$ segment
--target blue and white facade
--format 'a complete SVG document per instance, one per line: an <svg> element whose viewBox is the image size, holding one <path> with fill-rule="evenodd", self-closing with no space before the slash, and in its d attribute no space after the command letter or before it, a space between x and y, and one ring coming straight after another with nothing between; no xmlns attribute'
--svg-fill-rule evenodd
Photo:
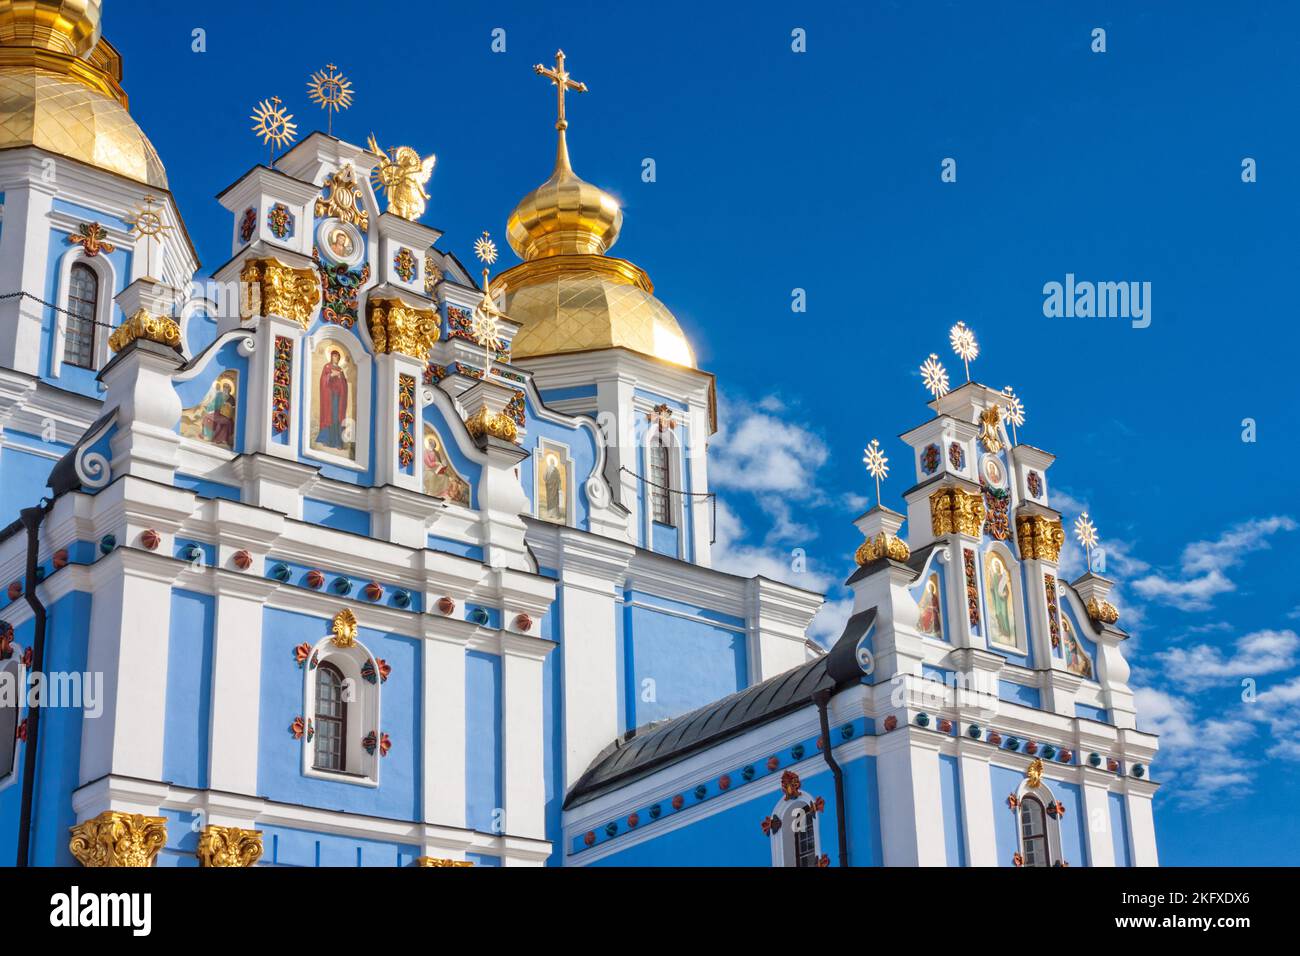
<svg viewBox="0 0 1300 956"><path fill-rule="evenodd" d="M1016 533L1021 517L1038 533L1056 520L1044 486L1051 455L1022 445L988 453L978 424L998 394L971 384L938 402L934 419L907 435L919 456L902 545L902 516L877 508L860 522L881 553L859 552L854 619L829 654L805 638L823 596L763 578L712 570L707 443L716 426L711 375L623 347L511 358L512 320L491 363L467 326L484 295L431 228L384 211L370 180L376 154L315 132L269 167L254 167L218 197L232 218L230 258L204 278L167 189L34 146L0 150L0 293L30 293L0 300L0 525L36 508L0 535L0 676L11 689L49 678L35 736L26 692L0 706L0 828L0 865L15 863L24 789L30 791L30 863L72 865L71 830L122 813L163 821L154 865L198 866L205 834L224 828L260 834L260 865L402 866L439 860L478 865L1014 865L1154 865L1152 737L1136 730L1120 630L1103 620L1107 581L1060 582L1051 549ZM998 458L1011 533L935 517L942 491L979 497L986 456ZM97 278L91 358L69 363L70 335L86 334L85 272ZM1039 844L1028 846L1018 810L1028 795L1049 810ZM151 201L168 230L142 239L127 220ZM647 450L659 436L671 445L655 485ZM1015 625L994 635L981 622L1010 613ZM959 674L983 694L956 690ZM1011 589L989 592L986 573Z"/></svg>

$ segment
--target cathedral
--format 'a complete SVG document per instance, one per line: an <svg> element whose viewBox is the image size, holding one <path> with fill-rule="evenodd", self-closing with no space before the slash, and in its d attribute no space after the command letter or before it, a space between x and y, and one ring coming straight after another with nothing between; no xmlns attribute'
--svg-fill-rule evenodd
<svg viewBox="0 0 1300 956"><path fill-rule="evenodd" d="M845 562L855 605L843 633L824 649L805 633L825 597L782 582L715 571L709 444L718 427L715 384L642 267L611 254L625 223L616 199L574 172L565 108L584 90L558 54L532 81L558 98L554 169L509 212L502 236L521 261L494 274L496 240L477 237L478 272L447 252L424 216L433 161L411 148L349 143L318 130L293 143L278 100L259 104L256 120L272 159L241 174L215 198L229 214L230 257L202 274L162 160L129 112L119 53L102 34L101 0L0 0L0 589L0 864L47 866L1155 866L1153 736L1138 730L1111 582L1091 570L1068 582L1058 568L1066 532L1051 500L1052 453L1014 441L1013 397L971 381L952 388L932 355L926 379L934 396L902 438L913 454L900 512L878 504L855 520L864 542ZM313 78L313 95L328 105L346 101L349 83L332 69Z"/></svg>

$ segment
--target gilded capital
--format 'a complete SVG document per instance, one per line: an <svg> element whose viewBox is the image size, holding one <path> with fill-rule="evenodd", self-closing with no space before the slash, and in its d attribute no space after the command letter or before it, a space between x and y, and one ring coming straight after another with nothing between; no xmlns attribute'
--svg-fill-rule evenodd
<svg viewBox="0 0 1300 956"><path fill-rule="evenodd" d="M881 531L875 536L867 538L859 547L855 555L855 560L859 567L883 557L887 557L893 560L901 562L906 561L910 556L910 550L902 540L895 536Z"/></svg>
<svg viewBox="0 0 1300 956"><path fill-rule="evenodd" d="M1065 540L1065 536L1061 521L1039 514L1019 514L1016 520L1017 535L1021 557L1026 560L1037 559L1055 562L1059 561L1060 552Z"/></svg>
<svg viewBox="0 0 1300 956"><path fill-rule="evenodd" d="M263 852L262 830L207 825L201 833L196 854L202 867L251 867L259 860Z"/></svg>
<svg viewBox="0 0 1300 956"><path fill-rule="evenodd" d="M1108 601L1099 601L1095 596L1088 601L1086 609L1090 618L1105 624L1113 624L1118 621L1119 615L1118 609Z"/></svg>
<svg viewBox="0 0 1300 956"><path fill-rule="evenodd" d="M415 309L398 300L378 298L368 302L368 325L376 354L398 353L423 361L427 359L430 350L440 336L440 317L434 309Z"/></svg>
<svg viewBox="0 0 1300 956"><path fill-rule="evenodd" d="M151 867L158 852L166 844L166 818L113 811L105 811L96 817L71 828L70 851L84 867Z"/></svg>
<svg viewBox="0 0 1300 956"><path fill-rule="evenodd" d="M478 438L485 434L514 443L518 440L517 425L509 416L501 413L492 413L486 405L480 407L465 423L467 429L472 437Z"/></svg>
<svg viewBox="0 0 1300 956"><path fill-rule="evenodd" d="M450 859L446 858L437 858L426 856L420 856L415 859L414 864L418 867L471 867L474 865L471 861Z"/></svg>
<svg viewBox="0 0 1300 956"><path fill-rule="evenodd" d="M109 346L115 352L119 352L132 342L138 339L152 341L171 347L179 347L181 340L179 324L173 318L162 316L155 316L141 309L117 327L109 337Z"/></svg>
<svg viewBox="0 0 1300 956"><path fill-rule="evenodd" d="M985 508L982 495L968 492L956 487L947 487L935 492L930 498L933 534L938 537L953 533L960 533L975 538L980 538L985 514Z"/></svg>
<svg viewBox="0 0 1300 956"><path fill-rule="evenodd" d="M297 322L304 330L309 326L311 316L321 299L321 284L318 274L312 269L294 269L273 259L248 259L240 273L241 293L241 317L245 322L256 316L275 315Z"/></svg>

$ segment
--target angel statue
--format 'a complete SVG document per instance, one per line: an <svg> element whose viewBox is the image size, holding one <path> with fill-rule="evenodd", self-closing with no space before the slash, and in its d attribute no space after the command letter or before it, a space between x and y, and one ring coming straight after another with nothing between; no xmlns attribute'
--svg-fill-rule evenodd
<svg viewBox="0 0 1300 956"><path fill-rule="evenodd" d="M424 189L432 175L437 156L431 155L422 160L416 150L407 146L396 147L391 155L379 147L372 133L368 142L370 150L383 158L373 173L376 188L382 188L387 195L389 211L414 222L424 213L429 196Z"/></svg>

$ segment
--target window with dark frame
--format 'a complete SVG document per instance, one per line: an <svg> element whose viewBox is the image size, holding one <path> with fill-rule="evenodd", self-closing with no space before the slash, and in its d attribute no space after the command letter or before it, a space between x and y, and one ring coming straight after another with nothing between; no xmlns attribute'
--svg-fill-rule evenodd
<svg viewBox="0 0 1300 956"><path fill-rule="evenodd" d="M1023 850L1023 864L1028 867L1050 867L1047 834L1045 808L1036 796L1027 795L1022 798L1020 809L1021 830Z"/></svg>
<svg viewBox="0 0 1300 956"><path fill-rule="evenodd" d="M655 522L667 525L674 525L670 496L671 483L670 450L662 436L657 435L652 439L649 449L652 517Z"/></svg>
<svg viewBox="0 0 1300 956"><path fill-rule="evenodd" d="M66 318L63 361L67 364L93 370L95 365L96 320L99 291L99 278L93 269L83 263L77 263L72 266L69 279L68 296L68 314Z"/></svg>
<svg viewBox="0 0 1300 956"><path fill-rule="evenodd" d="M810 808L806 808L796 812L792 820L795 836L795 867L818 867L818 858L813 820Z"/></svg>
<svg viewBox="0 0 1300 956"><path fill-rule="evenodd" d="M0 693L0 781L6 778L14 771L17 752L17 732L19 713L19 695L11 693ZM16 686L18 677L18 669L14 666L0 669L0 681L9 682Z"/></svg>
<svg viewBox="0 0 1300 956"><path fill-rule="evenodd" d="M320 662L317 669L315 723L315 758L314 765L317 770L346 771L347 704L344 698L344 678L342 672L334 665L328 662Z"/></svg>

